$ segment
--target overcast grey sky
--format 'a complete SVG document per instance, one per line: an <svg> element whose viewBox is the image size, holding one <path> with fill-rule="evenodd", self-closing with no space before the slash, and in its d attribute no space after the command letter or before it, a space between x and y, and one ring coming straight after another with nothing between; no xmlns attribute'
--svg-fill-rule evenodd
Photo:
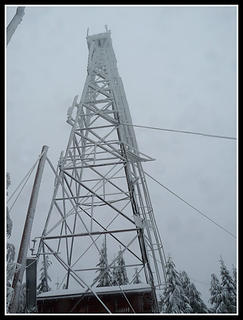
<svg viewBox="0 0 243 320"><path fill-rule="evenodd" d="M232 6L60 6L27 6L22 22L18 27L6 50L7 99L6 103L7 169L11 176L10 195L37 158L43 144L49 145L48 156L56 166L61 151L65 150L71 128L66 122L66 112L76 94L81 95L86 76L88 52L86 41L87 27L90 34L105 32L106 23L111 31L113 46L117 59L119 73L123 81L134 124L174 129L196 131L221 135L236 136L237 106L236 92L237 60L237 32L236 28L237 8ZM135 128L140 151L156 159L156 161L145 163L143 169L234 234L236 234L236 155L237 145L235 141ZM219 259L221 254L230 270L236 263L236 242L232 237L204 218L148 178L148 184L156 218L166 253L172 256L179 271L185 270L194 281L207 304L210 274L219 272ZM33 230L34 237L40 234L50 203L53 187L53 179L50 169L45 168ZM18 250L32 186L32 178L10 213L14 223L11 240ZM7 24L15 13L16 7L7 6Z"/></svg>

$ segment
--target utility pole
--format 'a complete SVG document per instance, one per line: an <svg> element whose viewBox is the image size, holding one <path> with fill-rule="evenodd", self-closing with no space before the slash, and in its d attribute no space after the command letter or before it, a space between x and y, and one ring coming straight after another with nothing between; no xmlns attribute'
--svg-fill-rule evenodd
<svg viewBox="0 0 243 320"><path fill-rule="evenodd" d="M20 6L22 7L17 7L16 13L7 27L7 46L11 38L18 26L20 24L25 13L25 11L24 13L25 7L24 7Z"/></svg>
<svg viewBox="0 0 243 320"><path fill-rule="evenodd" d="M14 290L13 297L10 306L10 313L15 313L17 309L18 303L18 299L20 290L20 286L22 283L24 273L26 264L26 260L31 233L34 217L38 196L40 185L47 153L48 146L44 145L42 148L41 154L34 182L30 200L26 218L19 251L17 262L17 264L21 265L20 269L15 273L12 285L12 287Z"/></svg>

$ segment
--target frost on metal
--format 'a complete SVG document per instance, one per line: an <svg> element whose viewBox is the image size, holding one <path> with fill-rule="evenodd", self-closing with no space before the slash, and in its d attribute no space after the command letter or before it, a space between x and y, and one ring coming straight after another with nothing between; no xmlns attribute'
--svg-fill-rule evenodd
<svg viewBox="0 0 243 320"><path fill-rule="evenodd" d="M62 284L67 289L78 287L96 295L98 281L108 269L112 275L118 260L117 252L124 258L128 284L133 281L133 271L136 266L142 282L147 283L153 290L155 296L155 288L162 288L164 281L164 253L159 233L156 224L142 163L153 159L139 151L133 127L125 124L133 124L122 81L118 72L115 55L113 50L110 31L86 37L89 51L86 82L79 102L75 96L72 104L67 113L67 123L72 127L66 150L60 157L56 173L53 196L43 232L40 239L36 255L49 255L53 262L53 268L63 275ZM106 237L108 264L105 271L103 266L97 266L97 261L102 254L101 250L104 237Z"/></svg>

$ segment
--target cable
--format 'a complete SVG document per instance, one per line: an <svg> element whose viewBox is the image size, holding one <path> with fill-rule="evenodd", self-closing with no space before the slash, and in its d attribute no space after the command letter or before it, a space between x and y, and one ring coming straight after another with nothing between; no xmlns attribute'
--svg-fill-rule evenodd
<svg viewBox="0 0 243 320"><path fill-rule="evenodd" d="M193 206L182 198L165 186L161 183L146 172L144 172L144 173L157 183L168 191L179 199L185 203L200 214L207 219L213 223L224 231L226 232L234 238L236 239L236 236L232 233L226 229L210 218L205 214Z"/></svg>
<svg viewBox="0 0 243 320"><path fill-rule="evenodd" d="M120 123L123 125L131 126L140 128L144 128L158 130L172 132L188 134L191 134L205 136L215 138L221 138L223 139L238 140L234 137L227 136L215 135L198 132L195 132L182 130L168 129L155 127L147 126L137 125L125 123Z"/></svg>
<svg viewBox="0 0 243 320"><path fill-rule="evenodd" d="M12 196L8 197L7 202L9 202L13 196L17 191L18 189L24 181L26 178L28 176L35 166L35 163L32 168L31 168L20 182L19 184L11 195Z"/></svg>
<svg viewBox="0 0 243 320"><path fill-rule="evenodd" d="M8 197L7 202L9 202L13 196L17 191L18 189L26 178L34 169L41 156L44 155L42 154L44 153L40 154L34 164L27 173L24 177L20 182L14 191L11 195L11 196Z"/></svg>
<svg viewBox="0 0 243 320"><path fill-rule="evenodd" d="M13 207L18 199L22 191L29 179L40 158L41 158L44 152L42 152L38 157L38 159L37 159L32 167L27 173L21 181L15 190L11 195L7 201L8 204L9 201L13 196L21 185L25 179L26 179L26 180L23 185L16 197L11 207L10 206L9 213Z"/></svg>
<svg viewBox="0 0 243 320"><path fill-rule="evenodd" d="M34 166L31 171L30 171L28 176L25 182L20 190L13 203L9 210L9 214L10 213L12 209L19 197L23 189L28 181L28 180L30 177L34 169Z"/></svg>

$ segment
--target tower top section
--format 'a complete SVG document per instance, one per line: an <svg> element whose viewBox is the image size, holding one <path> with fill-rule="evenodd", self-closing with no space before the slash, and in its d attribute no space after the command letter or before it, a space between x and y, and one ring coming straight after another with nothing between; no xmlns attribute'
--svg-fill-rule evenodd
<svg viewBox="0 0 243 320"><path fill-rule="evenodd" d="M93 35L89 36L87 35L86 39L87 39L88 48L90 49L91 44L94 42L100 47L103 47L105 43L110 42L111 42L111 32L112 31L108 30L106 32Z"/></svg>
<svg viewBox="0 0 243 320"><path fill-rule="evenodd" d="M111 35L111 31L106 28L106 32L92 35L89 36L88 33L86 38L89 52L88 65L88 73L93 73L91 72L99 73L99 76L101 76L101 72L105 78L119 78L119 75L117 67L117 62L113 48L112 44Z"/></svg>

